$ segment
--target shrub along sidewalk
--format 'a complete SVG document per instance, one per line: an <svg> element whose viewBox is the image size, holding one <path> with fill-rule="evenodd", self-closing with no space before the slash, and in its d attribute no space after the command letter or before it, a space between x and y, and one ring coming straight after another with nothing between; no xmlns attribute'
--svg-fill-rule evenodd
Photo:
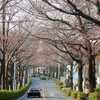
<svg viewBox="0 0 100 100"><path fill-rule="evenodd" d="M56 81L56 84L59 90L60 89L62 91L65 96L70 96L74 98L76 100L87 100L87 97L85 93L81 92L75 91L69 88L66 88L62 82L58 81ZM94 99L89 99L92 100L96 100ZM97 100L98 100L98 99L97 98Z"/></svg>
<svg viewBox="0 0 100 100"><path fill-rule="evenodd" d="M99 88L94 91L96 92L89 93L89 94L88 98L87 95L85 93L72 90L70 88L66 88L63 83L57 80L55 81L58 88L58 89L62 91L65 96L70 96L74 98L76 100L100 100L100 86Z"/></svg>
<svg viewBox="0 0 100 100"><path fill-rule="evenodd" d="M14 100L19 97L23 95L27 90L31 84L31 80L29 83L30 84L28 84L23 87L22 87L18 90L13 90L15 91L11 90L0 90L0 100Z"/></svg>
<svg viewBox="0 0 100 100"><path fill-rule="evenodd" d="M95 92L91 93L90 92L89 99L90 100L100 100L100 87L96 89Z"/></svg>

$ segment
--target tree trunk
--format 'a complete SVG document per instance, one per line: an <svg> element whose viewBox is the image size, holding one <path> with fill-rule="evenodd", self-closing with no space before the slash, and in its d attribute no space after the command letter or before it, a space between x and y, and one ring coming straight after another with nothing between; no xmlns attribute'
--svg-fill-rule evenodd
<svg viewBox="0 0 100 100"><path fill-rule="evenodd" d="M23 70L21 68L20 77L20 87L22 87L23 77Z"/></svg>
<svg viewBox="0 0 100 100"><path fill-rule="evenodd" d="M94 91L94 90L96 87L96 83L95 70L95 57L92 55L90 55L89 60L89 67L88 71L89 83L89 90L90 92Z"/></svg>
<svg viewBox="0 0 100 100"><path fill-rule="evenodd" d="M71 64L71 68L70 75L71 85L71 89L73 89L73 64Z"/></svg>
<svg viewBox="0 0 100 100"><path fill-rule="evenodd" d="M0 73L0 89L2 89L2 82L3 70L2 65L0 69L1 70Z"/></svg>
<svg viewBox="0 0 100 100"><path fill-rule="evenodd" d="M5 61L5 25L6 13L5 8L6 4L5 6L5 0L1 1L3 2L3 6L2 15L2 32L3 38L2 42L3 42L2 46L3 54L3 59L1 65L1 66L3 70L3 89L7 88L6 87L6 81L5 77L6 79L6 74Z"/></svg>
<svg viewBox="0 0 100 100"><path fill-rule="evenodd" d="M25 85L27 83L27 79L28 75L27 76L27 71L26 69L25 76Z"/></svg>
<svg viewBox="0 0 100 100"><path fill-rule="evenodd" d="M9 90L9 79L8 72L6 72L6 89Z"/></svg>
<svg viewBox="0 0 100 100"><path fill-rule="evenodd" d="M78 88L81 93L83 90L82 84L83 82L83 76L82 78L83 72L83 68L81 60L78 64Z"/></svg>
<svg viewBox="0 0 100 100"><path fill-rule="evenodd" d="M14 68L13 65L14 67L13 62L11 62L10 67L10 84L12 91L13 89L13 80L14 72Z"/></svg>
<svg viewBox="0 0 100 100"><path fill-rule="evenodd" d="M1 65L3 69L2 72L3 70L3 89L6 89L6 80L5 67L5 59L4 58L6 57L4 57L2 63L2 65Z"/></svg>
<svg viewBox="0 0 100 100"><path fill-rule="evenodd" d="M6 67L6 89L9 89L9 75L8 75L10 72L8 64Z"/></svg>

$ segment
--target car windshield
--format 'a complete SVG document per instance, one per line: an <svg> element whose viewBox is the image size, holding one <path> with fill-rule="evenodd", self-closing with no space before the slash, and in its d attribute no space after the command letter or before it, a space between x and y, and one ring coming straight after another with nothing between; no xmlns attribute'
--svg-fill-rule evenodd
<svg viewBox="0 0 100 100"><path fill-rule="evenodd" d="M38 92L40 90L34 89L29 90L32 92Z"/></svg>

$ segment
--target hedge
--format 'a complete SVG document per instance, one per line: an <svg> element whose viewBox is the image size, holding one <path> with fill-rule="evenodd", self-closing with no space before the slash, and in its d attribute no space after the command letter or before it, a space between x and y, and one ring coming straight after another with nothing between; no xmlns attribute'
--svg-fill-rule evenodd
<svg viewBox="0 0 100 100"><path fill-rule="evenodd" d="M76 99L78 96L78 92L76 91L72 91L71 96Z"/></svg>
<svg viewBox="0 0 100 100"><path fill-rule="evenodd" d="M61 89L65 87L64 83L59 81L58 79L56 82L56 86L57 85L59 89Z"/></svg>
<svg viewBox="0 0 100 100"><path fill-rule="evenodd" d="M63 92L65 96L71 96L72 90L69 88L62 88L62 92Z"/></svg>
<svg viewBox="0 0 100 100"><path fill-rule="evenodd" d="M69 88L63 88L62 90L65 96L70 96L77 100L86 100L87 97L85 93L76 91L74 91Z"/></svg>
<svg viewBox="0 0 100 100"><path fill-rule="evenodd" d="M63 83L59 81L56 81L56 84L57 84L58 88L62 91L65 96L70 96L73 97L74 99L76 99L76 100L87 100L87 95L85 93L82 92L75 91L70 88L66 88ZM90 100L96 100L96 99L90 99ZM97 99L98 100L98 99ZM100 99L99 100L100 100Z"/></svg>
<svg viewBox="0 0 100 100"><path fill-rule="evenodd" d="M77 99L78 100L87 100L87 95L86 94L82 92L78 92Z"/></svg>
<svg viewBox="0 0 100 100"><path fill-rule="evenodd" d="M30 81L29 84L25 86L18 90L13 90L15 91L11 90L0 90L0 100L14 100L19 97L23 95L27 90L29 87L31 83Z"/></svg>
<svg viewBox="0 0 100 100"><path fill-rule="evenodd" d="M94 93L90 93L89 98L89 100L100 100L100 92L92 92Z"/></svg>

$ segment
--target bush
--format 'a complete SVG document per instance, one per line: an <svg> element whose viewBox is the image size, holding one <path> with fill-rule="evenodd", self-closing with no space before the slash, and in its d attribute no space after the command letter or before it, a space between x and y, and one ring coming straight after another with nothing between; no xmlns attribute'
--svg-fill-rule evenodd
<svg viewBox="0 0 100 100"><path fill-rule="evenodd" d="M92 92L94 93L90 93L89 98L89 100L100 100L100 92Z"/></svg>
<svg viewBox="0 0 100 100"><path fill-rule="evenodd" d="M62 88L62 91L65 96L71 96L72 90L69 88Z"/></svg>
<svg viewBox="0 0 100 100"><path fill-rule="evenodd" d="M72 90L70 89L71 90L67 91L67 95L70 96L71 96Z"/></svg>
<svg viewBox="0 0 100 100"><path fill-rule="evenodd" d="M62 87L64 86L63 82L59 82L58 85Z"/></svg>
<svg viewBox="0 0 100 100"><path fill-rule="evenodd" d="M64 94L67 96L71 96L72 92L72 90L70 89L66 89L66 91L64 91Z"/></svg>
<svg viewBox="0 0 100 100"><path fill-rule="evenodd" d="M59 86L61 90L63 88L65 87L62 85Z"/></svg>
<svg viewBox="0 0 100 100"><path fill-rule="evenodd" d="M95 90L96 92L100 92L100 88L96 88Z"/></svg>
<svg viewBox="0 0 100 100"><path fill-rule="evenodd" d="M13 100L21 96L26 92L29 87L31 83L31 81L29 84L24 87L21 88L21 89L13 91L14 90L0 90L0 100Z"/></svg>
<svg viewBox="0 0 100 100"><path fill-rule="evenodd" d="M71 95L73 98L77 98L78 93L76 92L78 91L73 91L71 94Z"/></svg>
<svg viewBox="0 0 100 100"><path fill-rule="evenodd" d="M58 81L56 84L57 84L60 89L64 88L65 87L63 82Z"/></svg>
<svg viewBox="0 0 100 100"><path fill-rule="evenodd" d="M85 93L81 92L78 92L77 99L80 100L86 100L87 97Z"/></svg>
<svg viewBox="0 0 100 100"><path fill-rule="evenodd" d="M65 92L71 89L69 88L64 88L66 87L62 88L62 91Z"/></svg>

